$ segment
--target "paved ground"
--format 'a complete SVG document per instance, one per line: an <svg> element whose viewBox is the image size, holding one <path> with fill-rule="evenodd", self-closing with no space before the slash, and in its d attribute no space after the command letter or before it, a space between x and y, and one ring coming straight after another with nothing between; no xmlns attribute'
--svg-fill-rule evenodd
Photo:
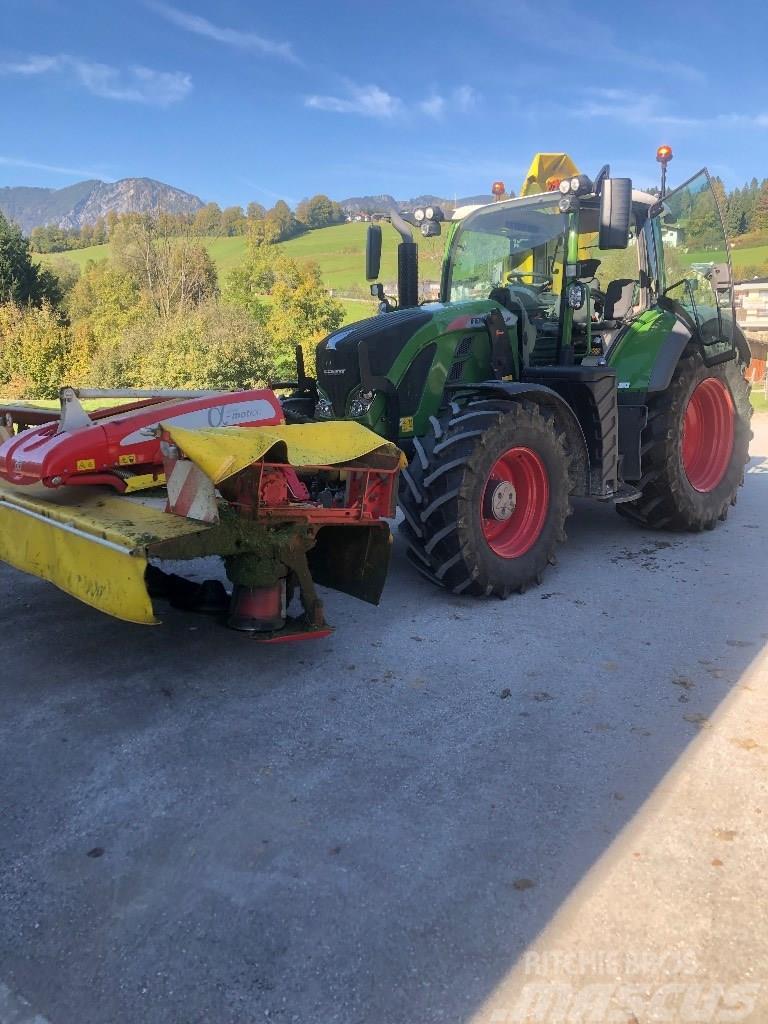
<svg viewBox="0 0 768 1024"><path fill-rule="evenodd" d="M326 643L270 650L173 612L157 630L117 624L36 581L0 568L0 1024L246 1024L266 1020L307 1024L415 1024L518 1021L765 1021L768 1017L766 873L768 631L768 416L756 423L755 457L739 504L725 526L699 537L644 533L621 521L609 507L583 505L570 522L570 542L541 587L504 604L448 597L411 575L399 550L381 609L331 595L328 610L339 631Z"/></svg>

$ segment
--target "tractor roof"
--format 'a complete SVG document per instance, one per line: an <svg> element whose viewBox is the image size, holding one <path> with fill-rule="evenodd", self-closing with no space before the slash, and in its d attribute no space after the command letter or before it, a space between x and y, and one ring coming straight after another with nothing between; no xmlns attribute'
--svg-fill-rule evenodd
<svg viewBox="0 0 768 1024"><path fill-rule="evenodd" d="M493 201L483 204L471 204L460 207L453 211L451 221L461 221L475 211L489 207L512 207L523 201L529 202L533 196L529 195L498 201ZM658 197L644 191L633 189L632 194L633 205L644 207L651 207L658 201ZM546 196L554 197L557 193L547 192L541 192L534 195L542 198Z"/></svg>

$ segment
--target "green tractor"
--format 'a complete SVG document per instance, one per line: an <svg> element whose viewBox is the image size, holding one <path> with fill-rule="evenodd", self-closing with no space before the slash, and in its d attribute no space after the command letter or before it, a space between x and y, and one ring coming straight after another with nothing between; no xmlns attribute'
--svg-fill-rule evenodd
<svg viewBox="0 0 768 1024"><path fill-rule="evenodd" d="M744 371L751 354L734 319L728 247L715 194L706 169L666 196L634 190L630 178L612 178L606 165L593 181L582 173L547 182L545 192L457 211L448 229L439 301L418 302L418 250L409 224L393 211L392 224L403 237L398 249L398 300L387 299L380 283L370 289L380 300L381 314L336 331L317 346L317 382L307 379L289 402L318 419L354 419L400 445L410 458L401 478L399 499L410 560L427 578L455 593L506 596L538 582L564 538L573 495L614 502L619 513L645 527L696 531L713 528L735 502L748 457L751 408ZM368 280L379 277L382 229L370 227L366 257ZM440 233L440 210L417 212L423 235ZM713 262L693 264L692 252L706 250ZM658 151L665 173L671 150Z"/></svg>

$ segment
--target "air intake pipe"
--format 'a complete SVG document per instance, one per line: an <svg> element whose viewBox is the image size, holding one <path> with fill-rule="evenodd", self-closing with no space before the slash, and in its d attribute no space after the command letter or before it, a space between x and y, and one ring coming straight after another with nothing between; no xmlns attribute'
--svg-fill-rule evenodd
<svg viewBox="0 0 768 1024"><path fill-rule="evenodd" d="M390 212L391 223L401 235L402 241L398 246L398 302L399 308L406 308L418 306L418 245L414 242L411 227L393 208Z"/></svg>

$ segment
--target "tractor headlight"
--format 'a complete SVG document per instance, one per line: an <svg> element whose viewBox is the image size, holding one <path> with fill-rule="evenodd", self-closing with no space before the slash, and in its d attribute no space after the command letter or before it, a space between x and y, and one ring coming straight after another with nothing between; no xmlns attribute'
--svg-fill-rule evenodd
<svg viewBox="0 0 768 1024"><path fill-rule="evenodd" d="M431 220L435 219L435 210L431 205L425 208L424 214L426 219Z"/></svg>
<svg viewBox="0 0 768 1024"><path fill-rule="evenodd" d="M349 415L353 418L359 418L365 416L369 411L376 396L376 392L371 390L361 391L356 390L353 394L350 402L349 411Z"/></svg>
<svg viewBox="0 0 768 1024"><path fill-rule="evenodd" d="M421 223L425 219L426 211L422 208L416 208L413 212L414 219L417 223Z"/></svg>
<svg viewBox="0 0 768 1024"><path fill-rule="evenodd" d="M318 398L315 408L315 418L332 419L334 415L332 404L329 399L321 394Z"/></svg>
<svg viewBox="0 0 768 1024"><path fill-rule="evenodd" d="M570 179L570 188L572 192L576 193L580 190L581 186L581 182L580 177L576 176Z"/></svg>
<svg viewBox="0 0 768 1024"><path fill-rule="evenodd" d="M564 196L570 192L571 182L567 179L562 179L559 184L559 190Z"/></svg>

